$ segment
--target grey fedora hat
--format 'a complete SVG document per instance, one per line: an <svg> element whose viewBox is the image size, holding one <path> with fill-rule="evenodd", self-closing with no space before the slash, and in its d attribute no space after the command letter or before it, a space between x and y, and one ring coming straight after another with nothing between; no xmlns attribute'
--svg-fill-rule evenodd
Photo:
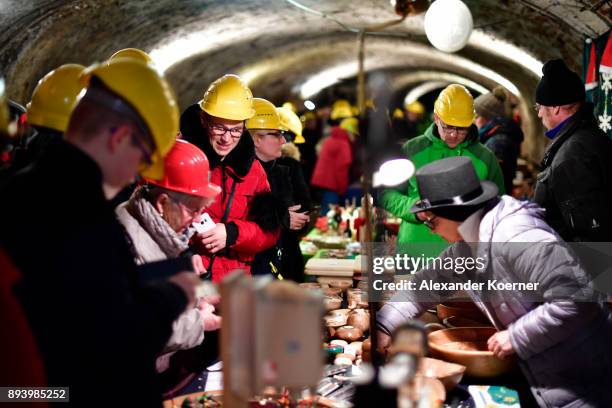
<svg viewBox="0 0 612 408"><path fill-rule="evenodd" d="M488 181L481 181L478 177L472 162L468 157L456 156L435 161L419 169L416 174L417 184L421 200L410 209L412 213L426 211L438 208L463 207L481 204L497 196L498 190L496 183Z"/></svg>

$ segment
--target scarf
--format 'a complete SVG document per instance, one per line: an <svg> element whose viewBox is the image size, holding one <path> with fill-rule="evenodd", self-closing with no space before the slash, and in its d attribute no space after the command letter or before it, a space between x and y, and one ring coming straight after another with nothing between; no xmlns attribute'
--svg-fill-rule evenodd
<svg viewBox="0 0 612 408"><path fill-rule="evenodd" d="M144 196L144 190L138 189L131 197L127 206L128 212L137 219L140 224L159 246L168 258L176 258L183 252L188 249L188 242L186 237L175 232L154 207Z"/></svg>

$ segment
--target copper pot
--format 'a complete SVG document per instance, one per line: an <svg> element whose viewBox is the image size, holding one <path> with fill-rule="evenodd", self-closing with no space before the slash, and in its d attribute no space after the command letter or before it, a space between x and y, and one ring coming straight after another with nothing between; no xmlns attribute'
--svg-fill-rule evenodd
<svg viewBox="0 0 612 408"><path fill-rule="evenodd" d="M357 288L348 288L347 293L348 309L362 308L364 304L367 308L367 292L361 290Z"/></svg>
<svg viewBox="0 0 612 408"><path fill-rule="evenodd" d="M345 314L338 313L334 314L329 314L323 317L326 325L326 327L331 327L335 328L346 325L347 323L347 317L349 317Z"/></svg>
<svg viewBox="0 0 612 408"><path fill-rule="evenodd" d="M337 338L350 342L354 341L359 340L363 337L363 331L358 328L351 326L346 325L337 329L335 334Z"/></svg>
<svg viewBox="0 0 612 408"><path fill-rule="evenodd" d="M494 377L505 373L513 369L516 364L516 360L512 358L502 360L494 356L492 351L488 351L487 344L487 340L497 331L493 328L455 328L436 331L428 335L429 345L432 356L451 362L466 366L466 374L473 377L486 378Z"/></svg>
<svg viewBox="0 0 612 408"><path fill-rule="evenodd" d="M359 328L363 332L368 332L370 324L369 312L364 309L354 309L349 315L347 320L347 324Z"/></svg>
<svg viewBox="0 0 612 408"><path fill-rule="evenodd" d="M338 296L325 296L324 301L325 309L328 311L334 310L340 308L343 299Z"/></svg>
<svg viewBox="0 0 612 408"><path fill-rule="evenodd" d="M437 316L440 321L442 321L447 318L453 316L466 318L483 323L488 323L488 319L472 301L463 299L463 300L450 301L437 305Z"/></svg>

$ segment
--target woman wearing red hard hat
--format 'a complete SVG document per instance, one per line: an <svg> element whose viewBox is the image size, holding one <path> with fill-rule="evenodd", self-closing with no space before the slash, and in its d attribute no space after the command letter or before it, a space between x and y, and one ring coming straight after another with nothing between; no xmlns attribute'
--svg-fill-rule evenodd
<svg viewBox="0 0 612 408"><path fill-rule="evenodd" d="M116 210L117 217L127 232L136 262L142 264L175 258L189 254L189 237L185 233L189 226L200 221L204 209L212 203L222 189L209 181L209 162L205 154L194 145L182 140L178 140L165 158L163 179L159 180L144 178L144 184L137 188L129 200L119 205ZM173 333L165 348L166 353L159 357L156 364L158 372L166 372L171 366L170 358L174 351L194 348L202 343L205 331L212 331L220 328L221 318L213 313L215 300L199 301L196 307L183 313L173 324ZM193 255L195 269L200 273L205 272L199 255ZM175 383L166 385L175 388L180 388L180 384Z"/></svg>

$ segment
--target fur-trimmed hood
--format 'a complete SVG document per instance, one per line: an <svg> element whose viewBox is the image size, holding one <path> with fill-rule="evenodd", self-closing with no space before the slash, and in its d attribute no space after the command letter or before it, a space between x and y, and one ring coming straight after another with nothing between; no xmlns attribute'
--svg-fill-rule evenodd
<svg viewBox="0 0 612 408"><path fill-rule="evenodd" d="M215 152L206 136L206 131L203 127L199 116L201 111L200 107L197 103L190 106L182 113L180 121L180 130L183 139L194 144L204 151L210 163L211 170L219 165L223 165L230 170L230 174L235 177L242 179L246 176L250 169L255 158L255 150L253 142L246 128L235 148L221 162L221 157Z"/></svg>

